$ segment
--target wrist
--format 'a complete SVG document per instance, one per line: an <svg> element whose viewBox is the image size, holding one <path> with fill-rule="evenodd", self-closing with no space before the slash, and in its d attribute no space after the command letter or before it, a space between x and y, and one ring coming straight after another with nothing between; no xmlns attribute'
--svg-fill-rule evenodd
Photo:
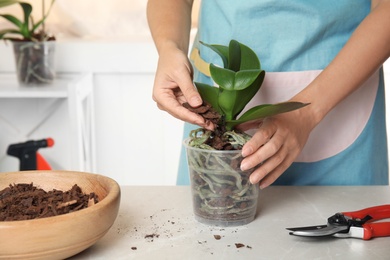
<svg viewBox="0 0 390 260"><path fill-rule="evenodd" d="M321 107L315 100L311 100L308 98L294 98L289 101L303 102L301 103L308 103L308 105L304 107L294 111L291 112L295 114L295 118L300 118L303 123L304 121L308 128L312 129L321 122L321 120L325 117L326 113Z"/></svg>
<svg viewBox="0 0 390 260"><path fill-rule="evenodd" d="M183 41L184 42L177 42L173 40L160 40L159 43L156 44L159 55L162 53L170 52L179 50L183 52L183 53L187 53L188 51L188 44Z"/></svg>

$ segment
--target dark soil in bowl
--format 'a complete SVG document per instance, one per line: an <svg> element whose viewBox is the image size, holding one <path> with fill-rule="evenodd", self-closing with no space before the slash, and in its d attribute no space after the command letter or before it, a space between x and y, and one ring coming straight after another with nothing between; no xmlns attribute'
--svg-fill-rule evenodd
<svg viewBox="0 0 390 260"><path fill-rule="evenodd" d="M76 183L69 191L54 190L50 191L46 191L37 187L32 184L21 184L11 184L6 188L0 191L0 221L11 221L26 220L50 217L65 214L83 209L95 204L98 203L99 199L95 193L86 194L82 192L82 190Z"/></svg>

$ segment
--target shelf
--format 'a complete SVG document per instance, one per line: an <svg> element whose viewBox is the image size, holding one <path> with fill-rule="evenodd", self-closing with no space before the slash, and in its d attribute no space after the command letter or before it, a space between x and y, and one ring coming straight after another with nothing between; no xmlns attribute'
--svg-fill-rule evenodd
<svg viewBox="0 0 390 260"><path fill-rule="evenodd" d="M52 84L47 85L25 86L21 86L18 82L15 74L11 73L2 73L0 76L0 98L67 98L69 94L68 93L68 87L71 82L81 76L77 75L58 75Z"/></svg>
<svg viewBox="0 0 390 260"><path fill-rule="evenodd" d="M31 86L20 86L14 73L0 73L0 101L3 105L0 111L0 128L4 127L10 136L20 136L12 142L20 142L30 139L34 132L41 128L45 125L49 127L50 118L58 116L59 110L65 108L67 115L61 117L60 121L55 121L62 130L67 129L67 134L56 133L62 137L62 142L69 146L69 154L70 162L63 167L68 170L75 170L93 172L95 171L94 116L93 91L93 77L91 73L75 74L57 74L55 79L52 84ZM34 104L30 109L23 107L27 100ZM5 102L6 99L21 99L19 100ZM56 158L61 161L61 154ZM23 124L24 120L30 123ZM10 139L7 143L12 143ZM33 121L29 122L32 117Z"/></svg>

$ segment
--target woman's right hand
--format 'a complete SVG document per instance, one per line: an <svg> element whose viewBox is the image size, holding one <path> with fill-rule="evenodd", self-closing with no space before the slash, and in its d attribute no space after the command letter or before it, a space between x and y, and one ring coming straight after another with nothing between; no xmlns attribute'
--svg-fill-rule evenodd
<svg viewBox="0 0 390 260"><path fill-rule="evenodd" d="M159 56L158 65L155 77L153 92L153 99L157 104L158 108L167 112L173 116L184 121L201 126L207 129L213 130L214 126L211 122L205 120L200 116L190 111L182 106L183 103L188 102L193 107L198 107L202 104L202 100L192 81L192 67L186 54L175 46L171 45L159 50Z"/></svg>

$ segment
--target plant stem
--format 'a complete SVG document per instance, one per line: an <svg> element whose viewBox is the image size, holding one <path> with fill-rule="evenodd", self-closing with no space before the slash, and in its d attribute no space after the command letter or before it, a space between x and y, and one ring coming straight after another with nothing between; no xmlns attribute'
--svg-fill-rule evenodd
<svg viewBox="0 0 390 260"><path fill-rule="evenodd" d="M45 0L42 0L42 17L46 16L45 15ZM45 19L42 23L42 31L45 32L46 31L45 28Z"/></svg>

